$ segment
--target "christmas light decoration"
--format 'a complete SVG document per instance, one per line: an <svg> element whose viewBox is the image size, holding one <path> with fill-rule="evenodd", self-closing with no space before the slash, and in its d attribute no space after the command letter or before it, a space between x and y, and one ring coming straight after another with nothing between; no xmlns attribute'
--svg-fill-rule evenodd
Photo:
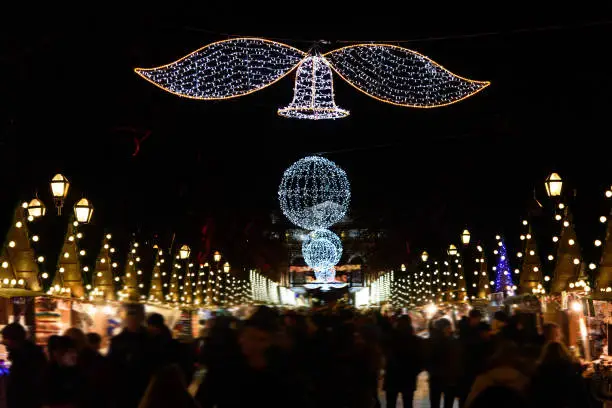
<svg viewBox="0 0 612 408"><path fill-rule="evenodd" d="M215 42L203 47L172 63L149 69L138 68L134 71L148 81L166 91L182 97L206 100L225 99L242 96L262 89L281 79L297 66L306 54L299 50L284 44L259 38L236 38Z"/></svg>
<svg viewBox="0 0 612 408"><path fill-rule="evenodd" d="M278 192L281 209L287 218L296 225L309 230L325 229L343 218L347 210L350 197L350 186L345 172L330 160L316 156L309 156L296 162L285 171Z"/></svg>
<svg viewBox="0 0 612 408"><path fill-rule="evenodd" d="M503 241L500 241L501 245L499 247L499 258L498 263L496 268L495 287L496 292L505 292L512 293L512 285L513 287L512 278L510 272L511 268L510 268L506 254L506 247Z"/></svg>
<svg viewBox="0 0 612 408"><path fill-rule="evenodd" d="M339 236L328 230L315 230L308 234L302 245L302 251L306 264L316 271L330 268L336 265L340 260L342 253L342 246Z"/></svg>
<svg viewBox="0 0 612 408"><path fill-rule="evenodd" d="M454 74L422 54L399 46L383 44L357 44L331 51L324 55L309 55L297 49L281 43L259 38L236 38L216 42L199 49L172 63L149 69L136 68L134 72L165 91L183 97L206 100L225 99L246 95L262 89L276 82L300 65L300 69L296 78L295 98L291 105L278 111L280 115L293 118L326 119L345 117L349 112L338 108L334 105L331 67L343 79L360 91L382 102L408 107L429 108L443 106L458 102L486 88L490 83L486 81L474 81ZM314 97L324 94L321 100ZM310 78L310 84L306 83L305 78ZM320 104L323 99L326 103Z"/></svg>
<svg viewBox="0 0 612 408"><path fill-rule="evenodd" d="M401 106L420 108L430 108L443 106L458 102L486 88L491 83L484 81L474 81L455 75L430 59L419 53L399 46L382 44L359 44L345 47L332 51L324 55L338 74L346 81L357 89L380 101Z"/></svg>
<svg viewBox="0 0 612 408"><path fill-rule="evenodd" d="M291 103L286 107L278 110L279 115L290 118L319 120L320 119L333 119L342 118L348 116L349 112L336 106L334 99L333 83L332 72L328 62L323 58L319 56L311 56L304 59L299 65L297 70L294 91L294 97Z"/></svg>

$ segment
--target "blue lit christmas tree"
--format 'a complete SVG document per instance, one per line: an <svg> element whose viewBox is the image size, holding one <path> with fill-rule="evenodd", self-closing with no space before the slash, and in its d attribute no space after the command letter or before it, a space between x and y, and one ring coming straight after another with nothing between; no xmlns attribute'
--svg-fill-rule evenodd
<svg viewBox="0 0 612 408"><path fill-rule="evenodd" d="M507 253L505 244L502 240L498 240L498 262L496 267L495 284L495 292L506 292L508 287L512 288L513 284L512 280L511 269L507 257Z"/></svg>

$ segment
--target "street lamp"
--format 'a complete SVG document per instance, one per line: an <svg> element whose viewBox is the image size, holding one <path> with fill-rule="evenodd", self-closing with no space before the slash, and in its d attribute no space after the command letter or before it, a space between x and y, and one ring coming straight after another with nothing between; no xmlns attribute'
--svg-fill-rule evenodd
<svg viewBox="0 0 612 408"><path fill-rule="evenodd" d="M190 254L190 247L187 245L183 245L179 250L179 255L180 259L188 259Z"/></svg>
<svg viewBox="0 0 612 408"><path fill-rule="evenodd" d="M426 262L427 261L429 256L427 252L428 251L423 251L421 255L421 258L423 262Z"/></svg>
<svg viewBox="0 0 612 408"><path fill-rule="evenodd" d="M28 205L28 215L34 218L36 218L44 216L46 212L46 209L44 205L38 198L33 198Z"/></svg>
<svg viewBox="0 0 612 408"><path fill-rule="evenodd" d="M562 180L558 173L551 173L545 181L545 186L548 197L557 197L561 195L562 187Z"/></svg>
<svg viewBox="0 0 612 408"><path fill-rule="evenodd" d="M219 251L215 251L213 257L214 261L218 263L221 259L221 255Z"/></svg>
<svg viewBox="0 0 612 408"><path fill-rule="evenodd" d="M89 223L93 213L93 206L86 198L82 198L82 199L78 201L74 207L74 211L76 220L80 223Z"/></svg>
<svg viewBox="0 0 612 408"><path fill-rule="evenodd" d="M225 264L223 266L223 270L225 273L229 273L230 269L230 265L229 262L225 262Z"/></svg>
<svg viewBox="0 0 612 408"><path fill-rule="evenodd" d="M462 242L464 245L468 245L470 241L471 236L469 231L466 229L465 228L461 236Z"/></svg>
<svg viewBox="0 0 612 408"><path fill-rule="evenodd" d="M457 253L458 252L456 246L452 244L451 244L448 249L447 251L448 255L453 256L455 256Z"/></svg>
<svg viewBox="0 0 612 408"><path fill-rule="evenodd" d="M70 184L67 178L61 174L57 173L52 179L50 183L52 193L57 210L59 215L61 215L61 211L63 206L63 202L67 195Z"/></svg>

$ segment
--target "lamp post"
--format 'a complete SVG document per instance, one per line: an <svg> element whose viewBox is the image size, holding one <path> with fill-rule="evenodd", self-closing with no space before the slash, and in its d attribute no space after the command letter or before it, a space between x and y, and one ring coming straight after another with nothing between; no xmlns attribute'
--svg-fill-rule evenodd
<svg viewBox="0 0 612 408"><path fill-rule="evenodd" d="M187 245L182 245L180 249L179 250L179 255L180 259L188 259L191 251L189 246Z"/></svg>
<svg viewBox="0 0 612 408"><path fill-rule="evenodd" d="M553 172L546 178L545 183L546 192L549 197L559 197L562 191L563 181L561 177L560 177L558 173Z"/></svg>
<svg viewBox="0 0 612 408"><path fill-rule="evenodd" d="M69 191L70 183L68 179L63 175L58 173L51 179L50 184L51 191L57 212L58 216L62 216L62 210ZM73 209L75 218L78 223L89 223L93 214L94 208L91 202L87 199L83 197L75 204ZM46 214L46 208L43 202L38 197L34 197L27 205L28 217L29 222L42 217Z"/></svg>

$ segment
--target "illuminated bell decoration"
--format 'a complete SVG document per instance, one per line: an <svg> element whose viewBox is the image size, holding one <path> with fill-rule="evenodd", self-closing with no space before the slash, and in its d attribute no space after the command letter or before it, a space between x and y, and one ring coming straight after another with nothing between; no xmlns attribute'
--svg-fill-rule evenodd
<svg viewBox="0 0 612 408"><path fill-rule="evenodd" d="M74 207L74 211L76 220L80 223L89 223L93 213L93 205L85 198L81 198Z"/></svg>
<svg viewBox="0 0 612 408"><path fill-rule="evenodd" d="M336 265L340 260L343 251L340 239L336 234L328 230L317 230L311 232L303 242L302 247L302 251L306 264L315 270L319 270L328 269Z"/></svg>
<svg viewBox="0 0 612 408"><path fill-rule="evenodd" d="M332 71L327 61L323 57L317 56L309 56L302 61L298 67L295 81L293 101L286 107L278 110L278 114L287 118L308 119L314 120L343 118L349 115L349 112L336 106L334 98Z"/></svg>
<svg viewBox="0 0 612 408"><path fill-rule="evenodd" d="M44 205L38 198L35 198L30 201L27 208L28 210L28 215L34 217L32 218L36 218L44 216L46 212L46 209Z"/></svg>
<svg viewBox="0 0 612 408"><path fill-rule="evenodd" d="M469 231L466 228L461 235L462 241L462 242L464 245L468 245L470 241L471 236Z"/></svg>
<svg viewBox="0 0 612 408"><path fill-rule="evenodd" d="M188 259L190 254L190 247L187 245L183 245L179 250L179 255L180 259Z"/></svg>
<svg viewBox="0 0 612 408"><path fill-rule="evenodd" d="M562 180L560 176L556 173L552 173L545 181L545 185L546 191L549 197L557 197L561 195L562 187Z"/></svg>
<svg viewBox="0 0 612 408"><path fill-rule="evenodd" d="M427 261L429 256L427 252L428 251L423 251L421 255L421 258L423 262L426 262Z"/></svg>
<svg viewBox="0 0 612 408"><path fill-rule="evenodd" d="M291 222L300 227L309 230L324 229L341 220L346 213L350 199L350 185L345 172L330 160L317 156L309 156L296 162L285 171L278 192L280 205L284 214Z"/></svg>
<svg viewBox="0 0 612 408"><path fill-rule="evenodd" d="M213 257L214 261L216 262L220 262L221 258L221 255L219 251L215 251Z"/></svg>
<svg viewBox="0 0 612 408"><path fill-rule="evenodd" d="M451 244L448 249L447 251L448 255L453 256L455 256L457 253L458 252L456 246L452 244Z"/></svg>

